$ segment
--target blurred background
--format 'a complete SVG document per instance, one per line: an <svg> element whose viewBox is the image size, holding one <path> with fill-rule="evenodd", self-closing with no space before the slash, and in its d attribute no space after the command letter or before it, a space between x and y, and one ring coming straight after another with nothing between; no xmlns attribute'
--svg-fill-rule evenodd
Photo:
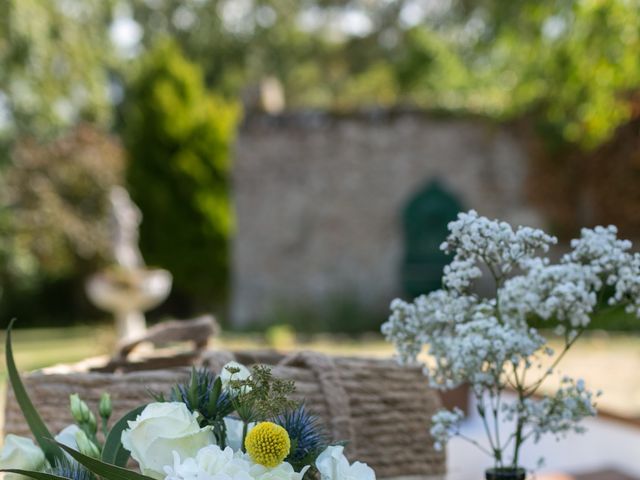
<svg viewBox="0 0 640 480"><path fill-rule="evenodd" d="M23 368L32 368L109 351L115 341L111 316L88 299L86 283L96 272L110 271L122 282L113 250L113 188L123 185L141 214L132 231L146 265L172 273L169 297L146 314L149 322L213 313L222 325L224 346L255 344L289 349L301 346L372 355L392 353L377 334L394 296L410 298L437 288L447 257L438 251L449 221L466 208L516 224L538 226L559 237L558 256L582 226L616 223L623 237L638 240L640 233L640 2L623 0L0 0L0 324L17 316ZM640 366L640 324L620 311L607 311L593 322L594 333L567 360L567 370L606 390L605 409L628 422L640 417L640 381L632 375Z"/></svg>

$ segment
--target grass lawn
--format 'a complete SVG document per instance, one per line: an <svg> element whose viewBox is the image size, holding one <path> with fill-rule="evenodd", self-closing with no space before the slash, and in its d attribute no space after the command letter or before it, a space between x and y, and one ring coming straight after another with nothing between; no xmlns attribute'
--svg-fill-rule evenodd
<svg viewBox="0 0 640 480"><path fill-rule="evenodd" d="M75 362L83 358L107 353L114 344L114 334L109 328L101 327L84 327L14 330L13 335L13 350L18 368L22 371L29 371L45 367L57 363ZM4 360L0 364L0 379L4 380L6 375ZM0 337L2 344L3 360L4 352L5 335L3 331Z"/></svg>

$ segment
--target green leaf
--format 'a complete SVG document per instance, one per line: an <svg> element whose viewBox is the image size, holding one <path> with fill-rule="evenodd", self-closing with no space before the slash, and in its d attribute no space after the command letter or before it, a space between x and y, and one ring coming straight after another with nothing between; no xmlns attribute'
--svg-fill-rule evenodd
<svg viewBox="0 0 640 480"><path fill-rule="evenodd" d="M128 427L128 422L136 419L139 414L143 411L146 405L144 405L132 410L119 419L113 426L106 437L101 456L102 461L116 466L125 467L131 453L123 447L121 441L122 432Z"/></svg>
<svg viewBox="0 0 640 480"><path fill-rule="evenodd" d="M187 394L187 398L192 408L197 408L199 404L199 393L197 372L194 366L192 368L189 388Z"/></svg>
<svg viewBox="0 0 640 480"><path fill-rule="evenodd" d="M20 408L31 431L43 452L48 462L53 465L56 460L62 461L65 457L60 448L54 443L50 441L53 437L35 408L28 395L24 385L21 379L14 360L12 348L11 331L16 319L12 319L7 329L5 351L7 370L10 382L14 392L16 400Z"/></svg>
<svg viewBox="0 0 640 480"><path fill-rule="evenodd" d="M106 480L155 480L150 477L140 474L122 467L103 462L103 461L87 456L73 449L62 444L56 444L70 454L73 458L92 472Z"/></svg>
<svg viewBox="0 0 640 480"><path fill-rule="evenodd" d="M217 409L217 405L218 399L221 393L222 387L222 382L219 376L215 381L212 389L210 393L208 405L207 404L208 412L211 414L215 413Z"/></svg>
<svg viewBox="0 0 640 480"><path fill-rule="evenodd" d="M35 480L70 480L65 477L60 476L48 473L33 471L17 469L0 469L0 472L7 473L11 473L23 475L34 479Z"/></svg>

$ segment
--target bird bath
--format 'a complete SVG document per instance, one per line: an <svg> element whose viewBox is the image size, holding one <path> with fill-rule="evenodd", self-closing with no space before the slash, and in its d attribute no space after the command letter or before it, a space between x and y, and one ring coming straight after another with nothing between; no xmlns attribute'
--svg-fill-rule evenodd
<svg viewBox="0 0 640 480"><path fill-rule="evenodd" d="M116 265L108 268L91 276L86 283L86 290L89 298L98 308L112 313L115 319L117 335L120 340L131 340L144 334L146 330L144 312L161 304L170 293L172 282L172 275L166 270L146 267L138 247L138 228L142 218L141 212L130 198L127 191L121 187L116 187L109 193L112 212L113 254Z"/></svg>
<svg viewBox="0 0 640 480"><path fill-rule="evenodd" d="M172 276L168 271L159 269L129 270L111 269L96 274L89 278L86 287L88 296L95 305L105 311L112 312L115 318L117 335L119 339L130 339L138 337L144 334L146 330L146 324L143 312L152 309L164 301L170 292L172 281Z"/></svg>

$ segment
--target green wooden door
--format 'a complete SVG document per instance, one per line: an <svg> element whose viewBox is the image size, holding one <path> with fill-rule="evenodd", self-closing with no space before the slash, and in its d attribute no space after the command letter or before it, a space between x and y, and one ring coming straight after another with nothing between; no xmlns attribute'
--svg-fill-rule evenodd
<svg viewBox="0 0 640 480"><path fill-rule="evenodd" d="M450 221L454 220L462 209L460 202L437 181L433 180L415 194L405 207L403 214L405 245L405 251L402 268L402 282L405 293L412 298L425 293L441 288L441 280L443 268L450 260L450 256L443 253L440 248L448 233L447 226Z"/></svg>

